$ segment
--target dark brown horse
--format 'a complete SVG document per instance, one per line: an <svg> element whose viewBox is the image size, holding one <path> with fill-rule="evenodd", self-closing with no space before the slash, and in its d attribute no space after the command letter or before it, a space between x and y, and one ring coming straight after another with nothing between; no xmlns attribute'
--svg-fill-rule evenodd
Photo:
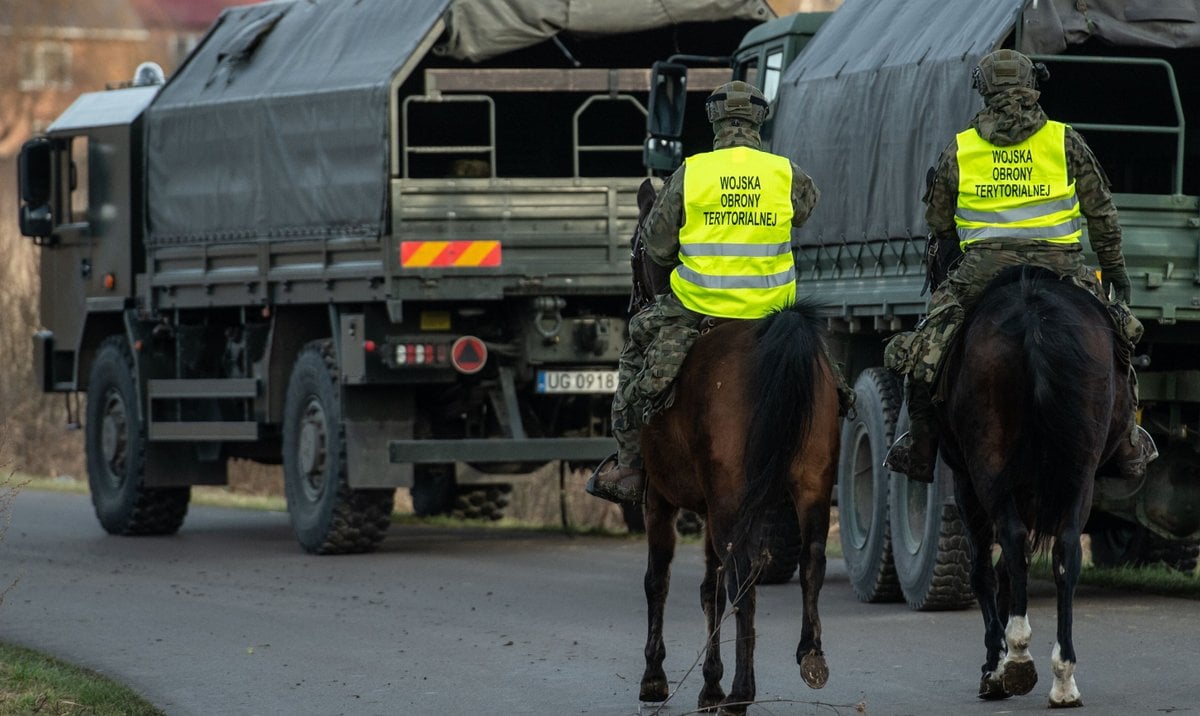
<svg viewBox="0 0 1200 716"><path fill-rule="evenodd" d="M986 655L979 691L980 698L995 699L1028 693L1038 679L1029 650L1031 630L1027 615L1027 579L1030 552L1050 545L1057 596L1057 639L1050 656L1053 680L1049 698L1051 707L1080 706L1074 675L1077 660L1072 640L1072 601L1081 566L1080 536L1090 511L1095 473L1128 434L1132 398L1117 356L1117 340L1105 306L1089 292L1045 269L1013 266L994 279L966 318L957 349L948 357L947 397L939 412L942 457L953 471L957 504L966 525L973 558L971 581L984 618ZM1000 544L1002 559L993 567L992 544Z"/></svg>
<svg viewBox="0 0 1200 716"><path fill-rule="evenodd" d="M670 695L664 668L663 616L676 540L675 519L682 508L705 517L706 570L700 597L707 624L708 637L699 707L721 707L721 713L742 714L755 696L753 661L754 642L755 578L762 565L761 537L764 517L780 502L793 503L801 526L800 568L804 608L797 658L804 681L812 688L823 687L829 676L822 649L818 599L826 568L825 548L840 436L836 382L822 351L821 323L812 306L801 303L761 319L723 322L699 338L686 357L676 383L673 405L650 419L641 436L648 485L644 505L649 554L645 583L649 626L640 696L643 701L664 702ZM720 628L728 600L734 606L736 626L736 669L728 699L721 685Z"/></svg>

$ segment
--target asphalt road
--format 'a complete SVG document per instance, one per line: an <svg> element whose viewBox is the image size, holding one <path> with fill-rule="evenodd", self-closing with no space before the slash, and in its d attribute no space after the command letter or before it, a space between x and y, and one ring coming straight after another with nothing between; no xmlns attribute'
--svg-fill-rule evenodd
<svg viewBox="0 0 1200 716"><path fill-rule="evenodd" d="M179 535L165 538L113 538L102 533L86 496L25 491L16 498L10 527L0 549L0 590L17 580L0 605L0 639L48 652L128 684L170 714L653 714L636 700L645 628L644 545L636 540L573 538L553 533L395 527L376 554L344 557L309 557L296 547L285 514L193 507ZM978 612L916 613L901 604L864 606L853 598L841 560L832 560L821 602L831 681L819 692L803 686L793 657L799 634L800 583L759 588L757 671L759 699L751 714L856 714L937 714L1041 713L1045 709L1055 622L1052 584L1035 583L1030 616L1041 681L1031 694L998 703L974 698L983 651ZM1080 587L1075 614L1079 685L1088 714L1199 713L1199 603ZM699 669L689 673L704 638L698 595L703 560L698 544L686 544L677 554L667 615L667 674L679 692L663 714L689 713L700 690ZM732 649L726 648L726 688L733 671Z"/></svg>

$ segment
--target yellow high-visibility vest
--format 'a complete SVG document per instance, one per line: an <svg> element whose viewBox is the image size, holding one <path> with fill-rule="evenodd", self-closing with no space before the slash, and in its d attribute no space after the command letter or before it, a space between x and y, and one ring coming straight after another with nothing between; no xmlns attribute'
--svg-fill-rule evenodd
<svg viewBox="0 0 1200 716"><path fill-rule="evenodd" d="M1079 244L1082 228L1082 220L1073 180L1068 179L1064 140L1066 125L1048 120L1043 127L1022 142L1011 146L999 147L986 141L972 128L957 134L957 159L959 170L958 198L955 219L960 245L964 248L972 242L993 238L1026 240L1062 244Z"/></svg>
<svg viewBox="0 0 1200 716"><path fill-rule="evenodd" d="M792 171L789 159L740 145L688 157L684 177L684 223L680 231L680 263L670 275L673 292L685 307L702 314L726 318L754 319L794 303L796 274L790 239L793 210L791 200Z"/></svg>

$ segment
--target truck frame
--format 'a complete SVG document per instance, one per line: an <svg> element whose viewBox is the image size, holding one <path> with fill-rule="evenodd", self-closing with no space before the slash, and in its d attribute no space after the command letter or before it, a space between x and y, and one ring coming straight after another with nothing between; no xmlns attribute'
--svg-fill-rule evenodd
<svg viewBox="0 0 1200 716"><path fill-rule="evenodd" d="M616 449L607 426L630 290L628 241L633 229L649 79L648 48L663 44L708 46L751 26L759 4L689 19L578 44L604 65L583 66L560 39L470 62L442 52L456 9L450 1L277 2L227 9L171 80L85 94L20 153L21 231L42 246L42 328L33 338L40 389L88 399L82 417L92 498L101 526L113 534L173 534L183 523L192 485L224 484L230 457L282 464L290 520L303 549L322 554L371 551L383 540L397 487L409 487L416 512L499 519L516 480L529 479L545 462L591 466ZM725 75L715 71L689 88L700 92Z"/></svg>

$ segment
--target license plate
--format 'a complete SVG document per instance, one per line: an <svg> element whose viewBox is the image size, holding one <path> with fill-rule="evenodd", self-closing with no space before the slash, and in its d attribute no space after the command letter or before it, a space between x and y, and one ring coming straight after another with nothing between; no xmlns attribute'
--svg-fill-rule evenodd
<svg viewBox="0 0 1200 716"><path fill-rule="evenodd" d="M537 392L548 394L614 393L618 383L618 370L558 370L556 371L539 371L537 375Z"/></svg>

